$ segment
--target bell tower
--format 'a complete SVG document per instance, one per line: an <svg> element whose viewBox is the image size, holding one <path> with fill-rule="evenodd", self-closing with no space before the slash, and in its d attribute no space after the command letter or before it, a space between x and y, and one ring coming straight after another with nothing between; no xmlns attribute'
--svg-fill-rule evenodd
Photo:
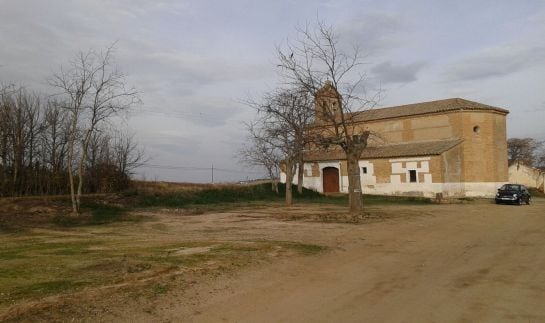
<svg viewBox="0 0 545 323"><path fill-rule="evenodd" d="M342 110L341 104L342 98L333 85L330 80L326 80L323 87L316 92L315 99L315 110L316 122L326 122L330 121L339 120L341 116Z"/></svg>

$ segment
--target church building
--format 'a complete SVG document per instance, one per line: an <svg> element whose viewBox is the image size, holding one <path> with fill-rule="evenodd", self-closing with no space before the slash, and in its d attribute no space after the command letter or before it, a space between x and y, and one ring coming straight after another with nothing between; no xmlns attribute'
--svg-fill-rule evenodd
<svg viewBox="0 0 545 323"><path fill-rule="evenodd" d="M370 140L367 148L363 150L359 160L360 176L363 194L400 195L435 197L439 192L445 197L461 197L494 196L496 189L508 180L508 170L506 132L506 117L508 110L459 98L441 100L375 109L352 113L350 117L356 131L367 131L378 136L381 140ZM320 149L318 144L304 152L304 163L303 185L307 188L326 193L339 192L348 192L348 178L346 156L340 148ZM327 126L321 117L326 111L336 111L334 104L339 100L330 100L332 91L336 91L329 82L315 96L315 121L311 127ZM281 181L285 183L285 174L281 173Z"/></svg>

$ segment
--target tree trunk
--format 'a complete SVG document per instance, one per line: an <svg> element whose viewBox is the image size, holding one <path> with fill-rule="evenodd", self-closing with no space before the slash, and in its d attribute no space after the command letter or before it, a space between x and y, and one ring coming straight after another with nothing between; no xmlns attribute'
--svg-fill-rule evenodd
<svg viewBox="0 0 545 323"><path fill-rule="evenodd" d="M292 182L293 182L295 166L293 162L291 161L286 161L286 190L285 201L287 206L291 206L293 203Z"/></svg>
<svg viewBox="0 0 545 323"><path fill-rule="evenodd" d="M86 135L82 144L82 150L80 159L78 167L78 181L79 179L76 197L76 202L78 213L80 212L81 208L81 197L83 188L83 184L85 168L85 163L87 159L87 155L90 141L92 133L94 128L94 123L89 130L88 129Z"/></svg>
<svg viewBox="0 0 545 323"><path fill-rule="evenodd" d="M271 178L272 191L276 194L280 193L279 192L278 187L278 179L276 178Z"/></svg>
<svg viewBox="0 0 545 323"><path fill-rule="evenodd" d="M349 199L350 213L355 214L360 213L363 209L363 205L362 190L361 185L360 172L358 160L360 154L357 152L351 151L346 152L347 159L348 181Z"/></svg>
<svg viewBox="0 0 545 323"><path fill-rule="evenodd" d="M77 215L78 214L78 210L76 202L75 194L74 181L72 165L71 157L69 157L69 159L67 166L68 166L69 183L70 189L70 193L72 205L72 209L73 215ZM69 153L69 156L70 156L74 153Z"/></svg>
<svg viewBox="0 0 545 323"><path fill-rule="evenodd" d="M297 187L299 195L302 195L303 193L303 189L304 171L304 162L301 157L300 160L298 162L298 167L297 165L298 173L298 187Z"/></svg>
<svg viewBox="0 0 545 323"><path fill-rule="evenodd" d="M74 149L76 138L76 133L77 117L73 116L74 119L72 120L70 137L69 140L68 157L67 164L69 179L70 189L70 193L72 205L72 209L73 215L79 215L79 209L76 200L73 171Z"/></svg>

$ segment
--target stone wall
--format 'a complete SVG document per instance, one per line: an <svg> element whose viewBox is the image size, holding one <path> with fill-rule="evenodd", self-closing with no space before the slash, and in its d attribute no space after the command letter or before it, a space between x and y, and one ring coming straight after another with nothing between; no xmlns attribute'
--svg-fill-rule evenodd
<svg viewBox="0 0 545 323"><path fill-rule="evenodd" d="M535 168L526 166L520 162L514 162L509 168L509 182L517 184L520 184L536 188L543 192L544 190L545 172Z"/></svg>

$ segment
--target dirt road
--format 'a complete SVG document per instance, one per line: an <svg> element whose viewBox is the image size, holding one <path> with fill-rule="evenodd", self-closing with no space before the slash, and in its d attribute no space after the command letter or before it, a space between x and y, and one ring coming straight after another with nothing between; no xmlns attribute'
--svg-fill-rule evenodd
<svg viewBox="0 0 545 323"><path fill-rule="evenodd" d="M156 312L160 318L174 320L245 322L538 322L545 322L545 209L545 201L539 201L530 206L462 205L400 207L400 212L420 212L424 216L408 217L363 225L330 225L330 230L318 230L312 240L328 240L333 250L313 258L291 259L256 270L247 271L230 280L219 281L200 291L203 296L192 306L171 304ZM301 232L294 230L293 234L305 238L314 225L295 225Z"/></svg>

